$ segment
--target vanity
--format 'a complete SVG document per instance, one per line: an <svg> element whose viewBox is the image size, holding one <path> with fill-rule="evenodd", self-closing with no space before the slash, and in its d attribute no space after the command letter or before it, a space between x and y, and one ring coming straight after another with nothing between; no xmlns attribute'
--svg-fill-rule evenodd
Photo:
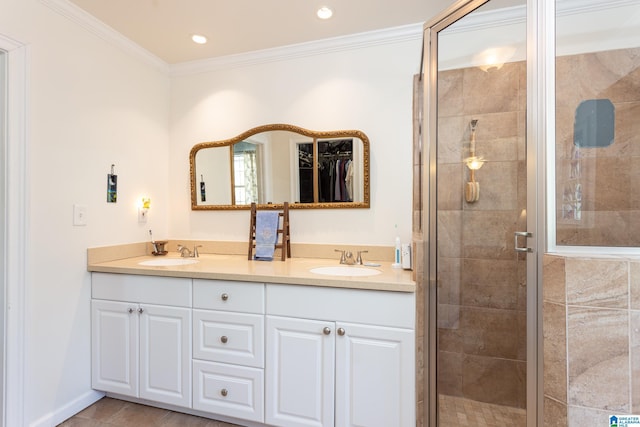
<svg viewBox="0 0 640 427"><path fill-rule="evenodd" d="M381 262L374 275L345 275L349 272L337 270L341 275L316 274L310 271L322 267L339 266L337 259L296 258L270 262L248 261L246 256L203 254L193 264L173 265L140 265L159 258L138 254L127 258L93 261L91 256L87 267L92 273L92 387L115 397L246 426L332 426L415 427L415 287L410 271L392 269L389 262Z"/></svg>

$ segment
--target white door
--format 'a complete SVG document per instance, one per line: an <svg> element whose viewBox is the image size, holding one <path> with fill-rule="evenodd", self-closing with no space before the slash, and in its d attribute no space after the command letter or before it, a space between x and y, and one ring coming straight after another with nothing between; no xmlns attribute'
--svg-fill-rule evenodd
<svg viewBox="0 0 640 427"><path fill-rule="evenodd" d="M92 387L98 390L117 393L130 396L138 396L138 344L139 318L137 312L138 305L129 303L97 300L92 300Z"/></svg>
<svg viewBox="0 0 640 427"><path fill-rule="evenodd" d="M413 354L414 350L414 334L411 330L340 323L337 326L336 349L336 427L358 426L377 427L404 427L415 426L415 402Z"/></svg>
<svg viewBox="0 0 640 427"><path fill-rule="evenodd" d="M325 427L334 426L334 368L335 340L334 323L281 317L267 316L266 385L266 406L265 421L269 424L286 427L313 426Z"/></svg>
<svg viewBox="0 0 640 427"><path fill-rule="evenodd" d="M186 308L146 305L140 304L140 397L160 402L189 407L191 403L191 329L190 309Z"/></svg>

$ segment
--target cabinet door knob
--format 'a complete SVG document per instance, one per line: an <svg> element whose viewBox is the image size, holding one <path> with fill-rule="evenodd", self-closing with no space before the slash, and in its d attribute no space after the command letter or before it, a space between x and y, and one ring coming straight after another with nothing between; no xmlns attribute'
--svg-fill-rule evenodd
<svg viewBox="0 0 640 427"><path fill-rule="evenodd" d="M139 314L141 314L145 311L144 310L141 306L140 308L137 309L139 310L137 310Z"/></svg>
<svg viewBox="0 0 640 427"><path fill-rule="evenodd" d="M220 392L223 397L225 397L229 394L228 393L227 389L222 389Z"/></svg>
<svg viewBox="0 0 640 427"><path fill-rule="evenodd" d="M229 299L229 295L227 293L223 293L222 295L221 293L221 298L223 301L227 301Z"/></svg>
<svg viewBox="0 0 640 427"><path fill-rule="evenodd" d="M338 335L343 336L344 336L346 332L345 329L341 328L338 328L337 331Z"/></svg>
<svg viewBox="0 0 640 427"><path fill-rule="evenodd" d="M134 309L130 307L128 310L128 313L131 314L133 313Z"/></svg>
<svg viewBox="0 0 640 427"><path fill-rule="evenodd" d="M325 327L323 330L323 332L325 335L329 335L331 333L331 329L329 327Z"/></svg>
<svg viewBox="0 0 640 427"><path fill-rule="evenodd" d="M220 340L221 342L226 344L228 341L228 337L226 336L221 336Z"/></svg>

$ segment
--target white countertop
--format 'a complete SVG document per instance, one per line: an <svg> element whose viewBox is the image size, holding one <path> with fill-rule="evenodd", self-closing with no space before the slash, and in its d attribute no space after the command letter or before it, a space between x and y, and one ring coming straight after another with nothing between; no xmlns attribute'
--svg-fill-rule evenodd
<svg viewBox="0 0 640 427"><path fill-rule="evenodd" d="M379 270L381 274L370 276L335 276L312 273L310 270L317 267L341 266L336 259L299 258L290 258L284 261L249 261L245 255L230 255L202 254L195 260L199 261L194 264L171 266L145 266L138 263L148 260L172 258L180 258L175 254L170 254L164 257L139 256L116 260L100 262L89 262L87 271L98 272L190 278L289 284L377 290L401 292L415 292L415 284L412 278L412 271L392 268L390 262L380 262L380 267L366 267ZM350 268L362 268L359 266L343 266Z"/></svg>

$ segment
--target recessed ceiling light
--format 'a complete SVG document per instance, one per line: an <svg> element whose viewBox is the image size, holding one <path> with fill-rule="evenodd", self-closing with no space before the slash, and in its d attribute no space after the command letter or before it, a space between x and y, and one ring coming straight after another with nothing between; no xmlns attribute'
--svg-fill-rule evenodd
<svg viewBox="0 0 640 427"><path fill-rule="evenodd" d="M317 16L321 19L329 19L333 15L333 11L328 7L324 6L317 10Z"/></svg>
<svg viewBox="0 0 640 427"><path fill-rule="evenodd" d="M198 44L205 44L207 41L207 37L203 35L195 34L193 34L192 37L191 37L194 42Z"/></svg>

